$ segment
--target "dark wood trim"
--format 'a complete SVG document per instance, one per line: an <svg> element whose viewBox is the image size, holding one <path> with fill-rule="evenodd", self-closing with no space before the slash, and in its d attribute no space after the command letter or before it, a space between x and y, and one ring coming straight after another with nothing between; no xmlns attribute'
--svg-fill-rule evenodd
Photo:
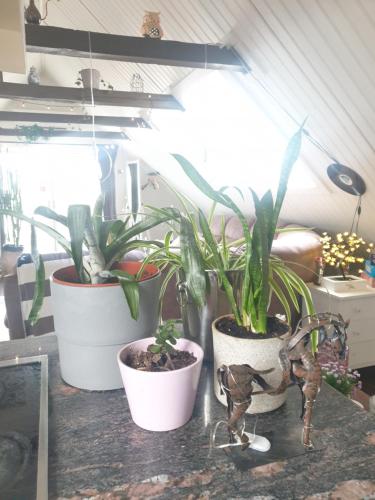
<svg viewBox="0 0 375 500"><path fill-rule="evenodd" d="M230 70L235 71L248 72L249 70L245 63L234 49L219 45L190 43L174 41L151 39L102 33L90 32L92 58L141 63L207 69ZM89 32L56 27L29 24L25 26L27 52L41 53L74 57L89 58Z"/></svg>
<svg viewBox="0 0 375 500"><path fill-rule="evenodd" d="M67 137L74 138L72 137L83 138L92 138L93 135L91 131L80 131L72 130L56 129L48 130L44 129L43 132L41 130L41 139L47 139L53 137ZM101 139L105 139L128 140L129 138L125 133L121 132L97 131L95 134L96 138ZM12 128L12 129L0 127L0 137L24 137L25 133L22 129Z"/></svg>
<svg viewBox="0 0 375 500"><path fill-rule="evenodd" d="M16 83L0 83L0 98L13 99L23 99L41 101L50 101L72 103L91 104L91 89L64 87L20 84ZM182 106L172 95L160 94L152 94L121 91L93 90L95 105L161 109L183 110Z"/></svg>
<svg viewBox="0 0 375 500"><path fill-rule="evenodd" d="M0 122L8 121L13 122L53 123L79 124L92 125L92 117L88 115L55 114L49 113L19 112L5 111L0 111ZM106 116L95 116L95 124L103 126L129 127L134 128L151 128L149 124L142 118L136 117Z"/></svg>

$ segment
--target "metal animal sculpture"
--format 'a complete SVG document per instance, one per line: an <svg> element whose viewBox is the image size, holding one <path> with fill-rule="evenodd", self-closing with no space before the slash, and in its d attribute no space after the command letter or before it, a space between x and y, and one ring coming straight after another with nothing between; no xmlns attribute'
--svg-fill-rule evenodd
<svg viewBox="0 0 375 500"><path fill-rule="evenodd" d="M302 394L303 441L303 445L308 449L314 448L310 438L312 426L311 424L313 407L322 382L320 365L308 346L311 333L316 329L318 337L318 346L328 341L339 358L344 359L347 353L346 341L347 337L346 329L348 325L339 314L322 313L306 317L301 320L285 347L279 352L279 358L283 371L283 378L278 388L271 388L260 375L270 373L273 369L258 371L247 365L233 365L220 367L217 374L222 391L226 394L228 409L228 428L230 443L238 436L242 444L242 449L246 449L249 445L249 440L244 430L243 419L246 411L250 405L253 395L262 394L277 395L284 391L291 384L298 384ZM263 390L254 393L252 383L257 382ZM301 323L305 320L309 320L308 324L302 328Z"/></svg>
<svg viewBox="0 0 375 500"><path fill-rule="evenodd" d="M268 370L258 371L254 369L249 365L232 365L228 366L224 365L217 370L217 375L221 390L226 395L228 420L227 423L230 443L236 442L236 435L242 445L240 449L245 450L250 444L248 436L244 431L244 416L252 401L252 396L263 393L265 391L259 391L253 392L253 382L257 383L265 390L270 390L272 389L260 375L267 374L273 371L273 368Z"/></svg>
<svg viewBox="0 0 375 500"><path fill-rule="evenodd" d="M310 438L312 426L311 423L314 404L322 383L321 368L316 358L308 347L311 333L317 329L318 341L318 346L328 341L340 359L346 358L347 352L346 342L348 322L344 321L341 315L328 313L321 313L301 319L297 327L284 350L281 351L279 356L281 365L284 371L283 385L288 378L289 373L289 383L298 385L302 394L302 405L301 418L303 418L303 445L308 449L312 449L313 445ZM303 327L300 326L304 320L309 320L309 324ZM275 393L280 392L276 389Z"/></svg>

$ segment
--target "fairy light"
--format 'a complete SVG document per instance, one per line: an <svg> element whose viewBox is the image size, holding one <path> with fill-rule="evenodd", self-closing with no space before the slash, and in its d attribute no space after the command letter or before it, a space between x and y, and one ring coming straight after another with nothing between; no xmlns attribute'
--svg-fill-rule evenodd
<svg viewBox="0 0 375 500"><path fill-rule="evenodd" d="M351 264L362 264L365 260L364 253L371 253L374 248L374 243L367 243L364 239L353 232L348 232L338 233L333 237L324 232L321 238L323 258L326 265L347 270Z"/></svg>

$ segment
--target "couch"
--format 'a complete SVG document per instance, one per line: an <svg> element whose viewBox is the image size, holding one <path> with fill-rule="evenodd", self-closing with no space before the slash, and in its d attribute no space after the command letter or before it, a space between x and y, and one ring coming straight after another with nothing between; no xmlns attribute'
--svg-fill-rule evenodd
<svg viewBox="0 0 375 500"><path fill-rule="evenodd" d="M297 231L283 232L276 233L272 248L272 254L280 258L290 266L306 283L312 282L314 278L315 264L316 258L321 256L321 249L320 236L315 232L308 228L301 227L300 225L288 223L284 221L279 221L278 226L279 229L298 228L302 229ZM176 293L176 280L172 279L167 288L163 308L163 318L167 319L180 317L180 307L177 300ZM224 218L224 225L225 237L228 242L235 241L242 237L242 226L239 220L236 216L228 216ZM215 216L211 224L211 229L215 238L219 241L222 236L223 216ZM273 297L270 308L271 314L283 313L283 309L277 298ZM297 314L293 305L291 304L292 319L294 324ZM250 230L255 222L255 217L249 217L248 221Z"/></svg>

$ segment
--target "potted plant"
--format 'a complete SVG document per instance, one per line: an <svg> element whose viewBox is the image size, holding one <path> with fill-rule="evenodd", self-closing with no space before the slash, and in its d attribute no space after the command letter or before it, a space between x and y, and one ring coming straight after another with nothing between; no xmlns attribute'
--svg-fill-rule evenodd
<svg viewBox="0 0 375 500"><path fill-rule="evenodd" d="M196 342L204 349L204 361L212 362L213 357L212 334L212 322L219 313L229 312L229 307L224 295L218 286L217 268L215 256L199 230L199 209L193 201L166 183L180 202L182 212L177 219L168 221L171 229L165 236L163 245L150 252L143 263L154 263L161 271L165 271L165 278L161 287L160 304L162 306L166 289L173 276L177 278L177 295L180 306L183 325L184 337ZM244 262L241 249L245 239L228 242L225 235L225 226L223 217L221 237L217 244L217 251L221 255L224 267L228 269L242 269ZM217 203L213 203L206 224L211 225ZM192 268L192 262L196 268Z"/></svg>
<svg viewBox="0 0 375 500"><path fill-rule="evenodd" d="M169 431L185 425L191 417L194 406L203 358L203 351L201 347L188 339L182 338L176 329L173 321L169 320L165 324L160 326L155 338L151 337L133 342L124 347L118 354L118 361L129 406L133 421L139 426L149 431Z"/></svg>
<svg viewBox="0 0 375 500"><path fill-rule="evenodd" d="M251 191L255 208L256 220L251 234L245 215L224 190L215 190L186 159L179 155L173 155L188 176L199 189L215 202L223 205L234 212L240 220L243 230L244 241L243 254L243 269L237 270L226 269L204 214L200 209L199 214L200 229L206 242L215 257L216 271L231 308L232 314L217 318L213 323L214 367L215 372L221 365L248 364L256 370L267 370L273 368L272 372L264 377L269 386L278 387L282 377L282 371L279 365L279 353L290 333L289 325L276 317L269 317L267 313L271 295L275 293L283 306L289 319L290 309L288 299L298 307L298 296L302 296L306 303L306 309L309 315L314 312L310 292L305 283L279 259L271 255L272 242L274 238L278 218L285 196L290 173L300 151L302 127L289 143L281 170L277 194L275 202L269 189L260 200L255 192ZM266 394L254 396L253 403L249 409L250 413L260 413L278 408L285 400L287 394L283 393L276 396ZM219 400L225 405L224 395L220 394L219 383L215 384L215 393ZM316 348L316 337L311 344Z"/></svg>
<svg viewBox="0 0 375 500"><path fill-rule="evenodd" d="M60 362L62 378L69 384L83 389L96 390L116 389L122 386L120 374L116 365L116 357L119 347L129 342L152 334L156 329L158 317L158 300L160 281L160 271L153 265L147 265L140 274L141 262L122 262L123 255L136 248L154 246L156 242L138 240L141 234L174 215L173 209L165 209L162 215L145 215L143 220L129 227L129 219L109 221L103 219L103 198L98 199L91 217L90 206L82 205L69 206L67 217L58 214L46 207L38 207L34 212L60 224L68 231L70 239L48 225L20 214L11 213L32 225L32 255L37 274L36 291L29 319L32 324L36 322L43 298L45 275L42 256L38 254L35 233L35 228L41 229L54 238L73 259L74 266L58 270L52 275L51 288L55 327L59 345ZM88 250L84 257L83 247ZM10 211L2 211L8 216Z"/></svg>
<svg viewBox="0 0 375 500"><path fill-rule="evenodd" d="M335 236L331 236L324 232L321 239L323 254L323 259L326 269L339 269L341 275L330 275L322 277L322 285L332 291L339 292L350 291L354 289L363 290L367 284L366 280L352 274L350 274L350 267L364 263L365 259L373 249L373 243L368 244L360 237L356 233L350 232L337 233Z"/></svg>
<svg viewBox="0 0 375 500"><path fill-rule="evenodd" d="M2 275L10 274L14 274L18 257L23 253L23 247L20 243L21 221L12 215L1 215L0 223L2 236L1 238L4 243L2 246L1 263ZM7 173L7 187L2 186L0 194L0 210L5 210L17 212L22 212L22 201L17 176L11 172Z"/></svg>

